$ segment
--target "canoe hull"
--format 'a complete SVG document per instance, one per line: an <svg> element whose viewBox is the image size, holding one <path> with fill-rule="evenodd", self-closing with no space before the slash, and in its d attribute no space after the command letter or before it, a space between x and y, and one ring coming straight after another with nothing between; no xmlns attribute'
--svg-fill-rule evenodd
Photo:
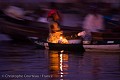
<svg viewBox="0 0 120 80"><path fill-rule="evenodd" d="M42 49L56 50L59 51L63 50L68 51L77 51L84 52L85 50L82 44L81 43L77 44L65 44L53 43L49 43L44 41L40 41L37 40L33 42L37 45L37 48Z"/></svg>
<svg viewBox="0 0 120 80"><path fill-rule="evenodd" d="M79 44L59 44L49 43L49 49L52 50L60 50L73 51L81 51L82 52L86 50L84 48L83 45Z"/></svg>

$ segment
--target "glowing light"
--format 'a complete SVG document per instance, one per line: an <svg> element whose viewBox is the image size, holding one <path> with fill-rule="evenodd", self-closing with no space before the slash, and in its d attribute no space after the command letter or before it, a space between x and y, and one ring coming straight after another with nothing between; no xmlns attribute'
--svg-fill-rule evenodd
<svg viewBox="0 0 120 80"><path fill-rule="evenodd" d="M60 71L63 71L63 67L62 62L63 64L63 60L62 56L64 55L60 54Z"/></svg>
<svg viewBox="0 0 120 80"><path fill-rule="evenodd" d="M59 41L58 39L58 43L67 44L68 44L68 40L64 37L60 36Z"/></svg>
<svg viewBox="0 0 120 80"><path fill-rule="evenodd" d="M63 54L60 54L60 72L61 70L60 74L62 75L59 76L63 77L63 71L62 73L63 69Z"/></svg>
<svg viewBox="0 0 120 80"><path fill-rule="evenodd" d="M59 51L62 53L65 51L63 50Z"/></svg>
<svg viewBox="0 0 120 80"><path fill-rule="evenodd" d="M61 35L60 38L61 39L63 39Z"/></svg>

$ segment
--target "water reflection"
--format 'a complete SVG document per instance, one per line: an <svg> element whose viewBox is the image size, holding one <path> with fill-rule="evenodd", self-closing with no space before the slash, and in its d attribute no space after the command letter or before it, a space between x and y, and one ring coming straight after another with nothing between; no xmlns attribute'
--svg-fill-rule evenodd
<svg viewBox="0 0 120 80"><path fill-rule="evenodd" d="M50 74L52 74L55 79L53 80L56 80L56 78L60 78L63 79L66 74L67 76L68 72L67 71L69 66L68 65L68 59L69 59L67 51L65 54L65 52L51 51L49 53L50 58L49 56L50 60L49 59L50 63L49 70L50 68Z"/></svg>
<svg viewBox="0 0 120 80"><path fill-rule="evenodd" d="M119 80L120 78L118 75L120 75L120 54L118 53L105 53L99 52L101 53L97 52L99 53L94 52L88 53L86 51L86 55L84 57L84 63L85 65L83 66L85 70L84 69L84 74L86 74L86 77L83 78L86 79L90 78L90 80Z"/></svg>
<svg viewBox="0 0 120 80"><path fill-rule="evenodd" d="M79 57L81 60L83 55L79 53L77 54L78 53L75 54L74 53L70 52L56 51L49 51L49 66L50 74L54 76L53 77L52 80L60 79L61 80L67 80L65 79L70 80L66 78L68 77L66 76L70 75L69 72L69 68L70 70L69 66L71 66L69 62L70 60L69 59L69 55L73 56L76 55L79 55ZM75 55L73 55L71 54L73 54Z"/></svg>
<svg viewBox="0 0 120 80"><path fill-rule="evenodd" d="M44 50L35 49L35 46L31 45L19 44L8 43L10 44L5 43L4 46L1 42L0 44L0 79L3 80L120 80L120 76L119 78L120 72L120 54L118 53L110 52L112 53L93 52L87 52L83 53L77 52L69 52L61 51L63 52L58 51L54 51ZM22 77L17 78L13 77L14 78L7 76L12 74L14 75L18 75L25 76L21 78ZM31 75L34 75L34 77L31 77Z"/></svg>

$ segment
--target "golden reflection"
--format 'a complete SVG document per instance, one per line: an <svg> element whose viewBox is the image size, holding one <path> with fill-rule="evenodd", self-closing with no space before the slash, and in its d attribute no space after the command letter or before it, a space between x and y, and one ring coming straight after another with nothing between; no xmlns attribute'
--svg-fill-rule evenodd
<svg viewBox="0 0 120 80"><path fill-rule="evenodd" d="M50 63L49 61L50 66L49 64L50 73L53 77L54 78L59 78L63 79L65 75L69 74L68 73L67 71L69 66L68 67L68 62L69 56L68 58L68 53L66 53L63 51L50 51L49 54L49 59Z"/></svg>

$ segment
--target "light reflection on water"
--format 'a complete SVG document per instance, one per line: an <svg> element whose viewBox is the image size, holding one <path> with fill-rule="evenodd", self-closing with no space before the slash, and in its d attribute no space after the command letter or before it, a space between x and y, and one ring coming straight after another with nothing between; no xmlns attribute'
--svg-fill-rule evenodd
<svg viewBox="0 0 120 80"><path fill-rule="evenodd" d="M3 80L120 80L120 54L118 53L104 53L86 52L82 54L83 53L77 52L63 52L55 51L43 50L35 49L35 46L26 44L17 44L13 43L1 42L0 45L0 79ZM17 77L15 76L12 75L17 75Z"/></svg>

